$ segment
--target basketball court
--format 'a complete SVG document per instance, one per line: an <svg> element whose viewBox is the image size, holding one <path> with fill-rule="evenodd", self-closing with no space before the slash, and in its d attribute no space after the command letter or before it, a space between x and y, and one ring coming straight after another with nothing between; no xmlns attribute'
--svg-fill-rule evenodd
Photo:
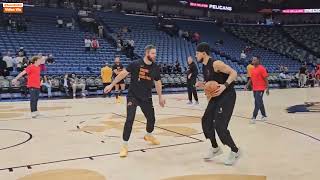
<svg viewBox="0 0 320 180"><path fill-rule="evenodd" d="M315 180L319 178L320 146L320 103L315 103L307 107L305 112L287 113L286 108L297 105L303 105L307 102L320 102L319 88L312 89L301 89L271 90L271 95L264 98L269 120L265 122L258 122L254 125L248 123L253 109L253 101L252 92L237 91L237 103L229 128L242 153L240 158L233 167L224 166L223 161L230 151L222 146L225 153L211 161L204 161L202 157L207 150L209 146L204 140L201 128L201 117L207 104L205 96L201 93L200 106L194 106L186 105L186 94L165 95L167 102L166 108L160 108L156 96L154 98L157 119L155 133L162 144L156 146L148 145L143 139L145 132L145 119L139 108L134 126L129 145L129 156L123 159L119 158L118 152L121 144L122 129L126 113L126 104L115 104L113 99L93 98L81 99L40 101L39 105L42 116L36 119L31 119L29 113L29 102L1 102L0 107L0 180L62 180L66 179L79 180L128 180L132 179L147 180L264 180Z"/></svg>

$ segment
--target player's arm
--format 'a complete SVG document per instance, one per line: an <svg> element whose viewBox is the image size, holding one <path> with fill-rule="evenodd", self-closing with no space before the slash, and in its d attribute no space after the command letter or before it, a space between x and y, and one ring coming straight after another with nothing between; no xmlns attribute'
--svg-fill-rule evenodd
<svg viewBox="0 0 320 180"><path fill-rule="evenodd" d="M113 88L113 86L114 86L126 77L129 73L127 70L123 69L115 78L111 84Z"/></svg>
<svg viewBox="0 0 320 180"><path fill-rule="evenodd" d="M237 72L229 66L221 61L216 61L213 63L213 67L215 71L224 73L229 75L227 80L225 84L220 84L218 89L214 92L214 96L219 96L232 82L236 80L237 76Z"/></svg>
<svg viewBox="0 0 320 180"><path fill-rule="evenodd" d="M221 72L229 75L229 76L226 82L229 84L230 84L236 80L237 76L237 72L232 68L228 65L221 61L216 61L213 63L213 67L217 72Z"/></svg>
<svg viewBox="0 0 320 180"><path fill-rule="evenodd" d="M159 99L159 105L162 107L164 107L165 103L165 100L162 95L162 84L161 80L157 80L159 81L155 81L155 86Z"/></svg>
<svg viewBox="0 0 320 180"><path fill-rule="evenodd" d="M162 98L162 84L161 80L157 80L159 81L155 81L155 85L156 91L160 99L161 96Z"/></svg>

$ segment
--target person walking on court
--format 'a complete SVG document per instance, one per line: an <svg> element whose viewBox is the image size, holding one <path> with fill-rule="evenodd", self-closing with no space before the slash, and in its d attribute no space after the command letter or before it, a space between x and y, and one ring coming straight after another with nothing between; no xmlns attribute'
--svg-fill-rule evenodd
<svg viewBox="0 0 320 180"><path fill-rule="evenodd" d="M189 100L187 104L193 104L192 101L192 94L195 100L194 105L198 105L199 104L198 100L197 91L195 85L197 78L198 74L198 70L196 65L193 61L192 57L190 55L188 58L188 65L187 78L187 82L188 98Z"/></svg>
<svg viewBox="0 0 320 180"><path fill-rule="evenodd" d="M255 105L252 117L250 122L251 124L255 124L257 116L259 111L261 112L262 116L261 120L263 121L267 120L267 117L263 100L264 91L268 96L269 94L269 89L268 74L266 68L259 62L261 61L260 57L253 57L252 59L252 63L254 67L251 72L251 78L248 82L245 88L247 89L250 85L252 86L254 98L255 100Z"/></svg>
<svg viewBox="0 0 320 180"><path fill-rule="evenodd" d="M111 84L112 80L112 72L113 72L111 68L110 68L108 63L105 63L105 65L101 70L101 74L102 82L104 86L105 87ZM111 97L111 94L109 93L106 94L105 92L103 96L106 97L106 96Z"/></svg>
<svg viewBox="0 0 320 180"><path fill-rule="evenodd" d="M30 65L24 70L15 78L12 81L13 84L17 84L17 81L26 74L27 74L27 87L29 90L30 95L30 99L31 117L33 118L37 118L35 117L39 116L38 107L38 102L40 91L41 84L40 81L40 66L42 59L42 58L38 56L34 56L31 60L31 65Z"/></svg>
<svg viewBox="0 0 320 180"><path fill-rule="evenodd" d="M113 87L126 77L131 72L131 80L128 93L127 100L127 114L126 121L124 126L123 135L123 144L120 151L120 157L126 157L128 154L128 140L129 140L136 113L137 106L141 106L140 107L143 113L147 120L146 129L147 133L144 137L144 140L154 145L159 145L160 143L152 134L154 129L155 121L155 116L152 98L152 93L153 81L155 82L155 86L159 99L159 103L162 108L165 104L165 100L162 94L162 86L159 66L155 64L156 56L156 47L152 45L145 46L145 54L144 58L133 62L129 64L127 68L123 70L117 75L112 83L104 89L104 92L107 93L111 91Z"/></svg>
<svg viewBox="0 0 320 180"><path fill-rule="evenodd" d="M205 88L205 83L211 81L215 81L219 84L218 89L210 96L212 97L209 101L206 109L202 118L202 128L206 139L211 141L211 146L208 153L204 158L206 160L211 159L221 154L222 154L222 149L218 146L215 135L215 130L223 144L228 146L232 150L224 163L226 165L233 165L240 156L240 152L233 139L228 129L228 126L232 115L236 100L236 92L234 88L234 82L237 77L237 72L229 66L221 61L210 58L211 52L209 44L205 43L200 43L197 47L196 51L196 55L197 61L203 64L203 70L204 78L205 82L197 82L196 86L201 88Z"/></svg>

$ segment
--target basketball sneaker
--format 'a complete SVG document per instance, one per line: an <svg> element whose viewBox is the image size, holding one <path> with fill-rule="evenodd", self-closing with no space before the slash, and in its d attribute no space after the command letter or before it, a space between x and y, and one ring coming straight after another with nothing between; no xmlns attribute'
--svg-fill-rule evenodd
<svg viewBox="0 0 320 180"><path fill-rule="evenodd" d="M256 118L251 118L250 123L251 124L255 124L256 122Z"/></svg>
<svg viewBox="0 0 320 180"><path fill-rule="evenodd" d="M204 157L205 160L209 160L213 158L222 154L223 152L221 148L219 147L216 148L210 147L207 153Z"/></svg>
<svg viewBox="0 0 320 180"><path fill-rule="evenodd" d="M119 156L122 158L123 158L127 157L128 153L128 146L126 145L122 145L121 149L120 150Z"/></svg>
<svg viewBox="0 0 320 180"><path fill-rule="evenodd" d="M161 143L152 135L145 135L144 138L144 140L152 144L153 145L158 145Z"/></svg>
<svg viewBox="0 0 320 180"><path fill-rule="evenodd" d="M267 121L267 117L266 116L262 116L261 119L261 121Z"/></svg>
<svg viewBox="0 0 320 180"><path fill-rule="evenodd" d="M37 118L38 116L38 112L31 112L31 117L33 118Z"/></svg>
<svg viewBox="0 0 320 180"><path fill-rule="evenodd" d="M240 150L239 148L238 152L233 152L231 151L229 155L225 161L224 164L228 166L232 166L240 156Z"/></svg>
<svg viewBox="0 0 320 180"><path fill-rule="evenodd" d="M200 102L196 101L192 104L195 105L199 105L199 103Z"/></svg>
<svg viewBox="0 0 320 180"><path fill-rule="evenodd" d="M190 105L194 104L191 102L193 101L189 101L185 104Z"/></svg>

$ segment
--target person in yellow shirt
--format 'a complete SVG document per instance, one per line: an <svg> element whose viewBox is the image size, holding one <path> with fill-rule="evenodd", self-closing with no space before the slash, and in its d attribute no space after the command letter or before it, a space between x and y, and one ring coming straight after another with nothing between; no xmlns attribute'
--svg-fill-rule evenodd
<svg viewBox="0 0 320 180"><path fill-rule="evenodd" d="M104 87L105 87L111 84L112 80L112 77L113 73L112 68L109 67L108 63L106 63L104 67L101 70L101 76ZM108 94L108 97L111 97L111 94L110 93L106 94L104 92L104 96L105 98Z"/></svg>
<svg viewBox="0 0 320 180"><path fill-rule="evenodd" d="M254 68L254 67L251 62L247 67L247 82L248 80L248 83L251 78L251 73ZM252 86L251 88L251 84L248 88L248 90L251 90Z"/></svg>

